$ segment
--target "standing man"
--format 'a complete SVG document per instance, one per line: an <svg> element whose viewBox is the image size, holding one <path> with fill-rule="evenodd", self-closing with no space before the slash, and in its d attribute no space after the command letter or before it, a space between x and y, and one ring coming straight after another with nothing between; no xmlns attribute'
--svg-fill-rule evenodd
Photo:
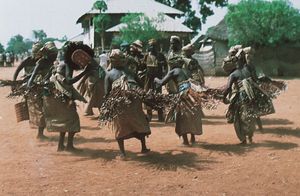
<svg viewBox="0 0 300 196"><path fill-rule="evenodd" d="M13 64L12 59L11 53L6 53L6 67L12 67L12 62Z"/></svg>
<svg viewBox="0 0 300 196"><path fill-rule="evenodd" d="M5 55L4 53L0 53L0 67L4 67L4 64L6 60Z"/></svg>
<svg viewBox="0 0 300 196"><path fill-rule="evenodd" d="M101 55L99 57L100 62L100 66L105 70L106 70L108 66L108 62L109 60L107 55L105 51L103 51Z"/></svg>
<svg viewBox="0 0 300 196"><path fill-rule="evenodd" d="M192 56L194 53L194 47L192 44L188 44L182 48L182 51L184 58L185 63L184 68L187 69L190 75L191 79L192 79L202 86L205 85L204 72L204 71L200 65L199 64L197 60L192 57Z"/></svg>
<svg viewBox="0 0 300 196"><path fill-rule="evenodd" d="M130 47L130 55L133 59L130 60L129 69L135 72L135 73L139 79L142 83L144 85L146 73L146 65L144 61L143 47L143 43L139 40L137 40L131 44Z"/></svg>
<svg viewBox="0 0 300 196"><path fill-rule="evenodd" d="M181 41L180 37L176 36L171 36L170 41L170 48L169 53L167 58L168 66L168 71L170 71L172 67L177 66L175 67L181 66L181 68L182 68L184 61L182 54L182 50ZM177 86L172 79L171 81L169 81L166 87L169 93L175 93L178 91Z"/></svg>
<svg viewBox="0 0 300 196"><path fill-rule="evenodd" d="M167 69L167 64L165 56L161 53L159 52L160 50L159 46L156 40L154 39L150 39L148 43L149 45L148 52L145 56L145 60L147 68L146 77L144 88L146 91L150 90L150 89L160 93L163 92L161 88L156 89L155 86L154 79L157 78L161 79L166 71ZM162 122L164 121L163 114L163 110L161 109L159 110L158 111L158 119L161 123ZM151 108L147 106L147 115L150 122L152 118L152 108Z"/></svg>

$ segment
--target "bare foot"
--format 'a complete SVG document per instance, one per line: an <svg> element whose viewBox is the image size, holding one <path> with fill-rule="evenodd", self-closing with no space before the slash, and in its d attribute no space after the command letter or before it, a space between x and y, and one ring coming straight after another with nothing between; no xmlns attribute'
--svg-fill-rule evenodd
<svg viewBox="0 0 300 196"><path fill-rule="evenodd" d="M183 143L179 145L182 147L190 147L190 144L188 143Z"/></svg>
<svg viewBox="0 0 300 196"><path fill-rule="evenodd" d="M248 137L249 143L250 144L254 143L253 142L253 140L251 136L249 139Z"/></svg>
<svg viewBox="0 0 300 196"><path fill-rule="evenodd" d="M124 153L120 153L117 157L116 155L116 159L125 161L126 159L126 155Z"/></svg>
<svg viewBox="0 0 300 196"><path fill-rule="evenodd" d="M82 152L82 150L74 147L75 146L68 146L64 149L69 152L76 152L74 153Z"/></svg>
<svg viewBox="0 0 300 196"><path fill-rule="evenodd" d="M43 135L37 135L37 139L41 140L45 140L49 139L47 136Z"/></svg>
<svg viewBox="0 0 300 196"><path fill-rule="evenodd" d="M143 149L142 148L141 153L145 154L151 151L152 150L145 148L147 149Z"/></svg>
<svg viewBox="0 0 300 196"><path fill-rule="evenodd" d="M245 140L238 144L238 145L242 145L242 146L247 144L246 138Z"/></svg>
<svg viewBox="0 0 300 196"><path fill-rule="evenodd" d="M57 152L61 152L65 150L65 146L63 145L59 146L58 145Z"/></svg>

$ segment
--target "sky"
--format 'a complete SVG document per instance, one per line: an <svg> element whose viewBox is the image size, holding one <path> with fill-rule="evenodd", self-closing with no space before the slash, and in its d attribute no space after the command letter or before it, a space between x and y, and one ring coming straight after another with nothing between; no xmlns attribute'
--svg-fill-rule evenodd
<svg viewBox="0 0 300 196"><path fill-rule="evenodd" d="M69 39L81 33L82 31L80 24L76 24L76 20L83 14L91 9L92 5L95 0L18 0L0 0L0 43L6 45L9 39L14 35L21 34L23 37L33 39L32 30L37 30L42 29L47 33L48 37L55 37L62 38L65 34ZM207 28L215 25L223 18L227 11L227 8L214 8L215 15L208 17L207 22L203 26L202 32L205 33ZM294 6L300 9L300 0L291 0ZM240 0L229 0L230 3L236 3ZM197 7L195 2L194 7Z"/></svg>

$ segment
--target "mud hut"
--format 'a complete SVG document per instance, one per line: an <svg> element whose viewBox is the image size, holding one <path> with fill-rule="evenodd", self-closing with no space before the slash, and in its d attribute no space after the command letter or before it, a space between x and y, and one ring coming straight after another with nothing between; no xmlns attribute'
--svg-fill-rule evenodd
<svg viewBox="0 0 300 196"><path fill-rule="evenodd" d="M257 68L259 74L264 74L272 76L300 76L300 57L299 53L300 49L300 43L287 43L274 47L262 47L257 48L254 57L253 62ZM211 66L203 66L210 75L225 75L225 74L221 67L223 58L227 56L229 48L228 39L228 33L225 18L216 25L208 29L204 39L201 42L202 46L198 54L200 54L200 60L198 56L198 60L201 64L201 58L206 60L211 59L212 52L208 52L207 47L211 46L213 52L214 58L214 62L210 61ZM205 45L206 51L201 51L201 49ZM206 41L212 39L211 43Z"/></svg>

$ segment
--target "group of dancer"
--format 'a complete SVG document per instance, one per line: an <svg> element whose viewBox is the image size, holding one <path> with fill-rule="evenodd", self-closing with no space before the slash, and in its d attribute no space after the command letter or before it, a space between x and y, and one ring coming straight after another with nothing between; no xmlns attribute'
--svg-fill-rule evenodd
<svg viewBox="0 0 300 196"><path fill-rule="evenodd" d="M228 56L224 59L223 68L229 74L227 86L219 89L211 89L206 86L204 78L204 72L197 60L192 57L195 49L191 44L181 47L180 37L173 35L170 39L170 50L166 56L160 52L159 43L154 39L149 40L147 53L143 53L143 43L138 40L130 44L126 43L121 44L120 49L112 49L109 53L109 64L108 68L100 66L95 59L94 52L89 46L75 42L67 42L62 50L63 54L58 57L58 50L53 42L42 43L35 43L32 48L32 55L26 59L17 67L13 80L16 81L21 70L25 71L21 84L13 86L11 95L21 95L25 97L28 108L30 126L38 128L38 138L44 139L44 128L51 132L59 132L60 136L58 144L58 151L76 151L73 142L75 134L80 131L80 121L76 108L76 100L86 103L85 115L93 115L93 108L99 108L101 124L111 123L122 157L126 157L124 140L131 138L137 138L141 143L141 153L146 153L150 151L146 144L146 138L151 134L150 125L152 118L152 110L158 110L158 120L168 122L175 121L175 133L182 138L184 147L196 143L195 135L202 135L202 119L204 115L202 107L210 107L214 103L222 101L229 105L226 115L228 123L233 123L236 133L242 144L252 143L256 121L261 125L260 116L275 113L272 101L280 91L284 89L284 83L272 80L266 77L258 78L252 63L253 50L249 47L235 46L230 49ZM167 88L167 93L162 93L162 86ZM64 143L66 133L68 133L67 144ZM73 85L80 80L76 90Z"/></svg>

